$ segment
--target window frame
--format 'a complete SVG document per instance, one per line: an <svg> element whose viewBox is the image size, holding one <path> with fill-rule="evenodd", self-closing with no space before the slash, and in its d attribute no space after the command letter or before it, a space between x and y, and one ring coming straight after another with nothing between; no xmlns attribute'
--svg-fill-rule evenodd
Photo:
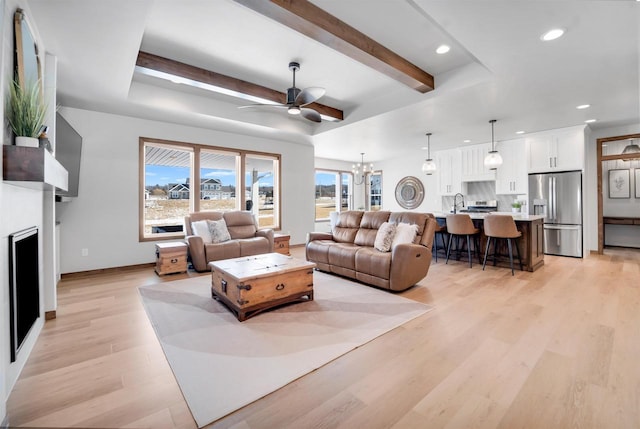
<svg viewBox="0 0 640 429"><path fill-rule="evenodd" d="M335 174L337 178L335 186L335 205L337 213L342 211L342 183L343 175L348 176L348 184L350 191L348 195L348 204L347 210L352 210L354 203L354 181L353 172L344 170L318 168L314 168L314 202L316 198L316 188L317 184L315 180L317 173L331 173ZM324 218L317 218L315 207L314 208L314 221L317 223L330 221L330 217Z"/></svg>
<svg viewBox="0 0 640 429"><path fill-rule="evenodd" d="M383 174L381 170L374 170L376 171L369 172L366 177L366 209L370 211L381 211L383 206L382 196L383 180ZM380 176L380 193L372 194L372 181L374 176ZM371 203L374 196L379 197L379 204L377 209L374 209Z"/></svg>
<svg viewBox="0 0 640 429"><path fill-rule="evenodd" d="M139 158L138 162L139 178L138 189L139 193L138 234L138 242L147 242L167 240L173 240L185 237L185 232L175 233L161 233L151 236L145 235L145 148L147 143L158 146L164 146L178 150L191 150L192 154L190 179L191 183L200 183L201 175L200 154L201 150L208 150L226 152L239 156L236 164L237 172L236 189L245 190L245 160L247 156L255 155L261 157L272 158L277 161L276 177L277 187L274 183L274 189L278 191L277 204L277 215L274 213L274 225L263 227L258 229L273 229L277 231L281 230L282 220L282 154L273 153L219 146L201 144L170 140L146 137L139 137ZM200 186L192 186L193 190L189 194L189 212L200 212L200 201L201 193ZM240 192L236 191L236 210L243 210L246 203L245 191Z"/></svg>

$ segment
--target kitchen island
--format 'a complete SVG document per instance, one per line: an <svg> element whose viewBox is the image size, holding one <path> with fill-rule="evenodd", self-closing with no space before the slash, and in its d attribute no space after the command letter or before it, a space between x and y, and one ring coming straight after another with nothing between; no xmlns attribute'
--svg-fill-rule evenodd
<svg viewBox="0 0 640 429"><path fill-rule="evenodd" d="M522 237L518 241L518 245L522 259L523 270L532 272L544 265L544 236L543 223L544 217L540 215L530 215L521 213L501 212L495 212L492 214L509 215L513 217L516 224L517 229L522 233ZM470 216L473 221L475 226L481 230L480 237L480 250L481 258L483 258L487 239L483 231L483 221L488 213L462 213ZM446 225L446 216L450 213L438 212L434 212L433 214L440 225ZM498 247L499 255L507 255L505 243L501 243ZM508 267L508 257L498 259L498 266ZM517 261L514 249L514 265ZM493 245L489 251L493 252Z"/></svg>

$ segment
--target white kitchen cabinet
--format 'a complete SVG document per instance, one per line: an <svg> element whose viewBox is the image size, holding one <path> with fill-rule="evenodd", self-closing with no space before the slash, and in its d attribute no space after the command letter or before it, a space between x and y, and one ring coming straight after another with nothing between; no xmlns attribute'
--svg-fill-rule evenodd
<svg viewBox="0 0 640 429"><path fill-rule="evenodd" d="M553 130L548 132L532 134L527 139L529 165L529 173L576 170L582 170L584 167L584 126Z"/></svg>
<svg viewBox="0 0 640 429"><path fill-rule="evenodd" d="M461 178L463 182L496 180L496 172L485 167L484 160L491 149L491 143L486 144L482 144L460 147L461 159L461 169L462 173Z"/></svg>
<svg viewBox="0 0 640 429"><path fill-rule="evenodd" d="M503 159L503 164L497 168L496 175L496 195L522 194L527 194L528 188L527 160L526 153L527 143L525 139L517 139L497 143L496 147Z"/></svg>
<svg viewBox="0 0 640 429"><path fill-rule="evenodd" d="M461 151L456 149L434 152L434 157L437 167L438 187L439 195L446 196L454 195L462 192L461 167Z"/></svg>

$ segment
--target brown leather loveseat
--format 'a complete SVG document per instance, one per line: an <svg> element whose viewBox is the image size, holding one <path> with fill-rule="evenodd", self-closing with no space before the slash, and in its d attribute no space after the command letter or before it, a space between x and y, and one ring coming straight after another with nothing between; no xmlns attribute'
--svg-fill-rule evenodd
<svg viewBox="0 0 640 429"><path fill-rule="evenodd" d="M432 257L431 251L436 223L434 216L428 213L377 211L379 212L348 211L340 213L332 233L313 232L308 235L306 246L306 260L316 263L318 269L358 280L376 287L398 291L404 290L412 286L427 275ZM394 246L388 252L377 250L374 246L379 228L386 222L394 225L402 224L417 225L417 232L412 243L398 244Z"/></svg>
<svg viewBox="0 0 640 429"><path fill-rule="evenodd" d="M212 261L273 252L274 246L273 229L265 229L259 230L255 217L251 212L243 211L220 212L216 211L193 212L185 218L186 241L194 270L201 272L208 270L208 263ZM193 223L199 221L218 221L224 219L229 236L225 241L212 243L205 243L203 236L195 235L193 228Z"/></svg>

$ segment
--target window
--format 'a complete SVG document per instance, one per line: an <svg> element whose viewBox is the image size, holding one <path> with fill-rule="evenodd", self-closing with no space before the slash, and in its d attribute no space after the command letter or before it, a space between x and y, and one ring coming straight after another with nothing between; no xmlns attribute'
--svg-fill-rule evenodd
<svg viewBox="0 0 640 429"><path fill-rule="evenodd" d="M276 173L279 169L279 161L275 156L249 154L245 157L245 193L246 209L250 210L254 213L258 220L260 227L272 227L276 224L275 219L279 218L277 199L278 199L278 177Z"/></svg>
<svg viewBox="0 0 640 429"><path fill-rule="evenodd" d="M143 235L147 237L162 235L178 236L183 235L183 218L192 210L190 185L192 178L193 149L185 147L175 147L158 144L149 144L144 146L144 176Z"/></svg>
<svg viewBox="0 0 640 429"><path fill-rule="evenodd" d="M339 211L350 210L353 204L352 191L353 186L352 173L348 172L324 170L316 170L315 177L315 217L316 221L329 220L329 213L333 211Z"/></svg>
<svg viewBox="0 0 640 429"><path fill-rule="evenodd" d="M374 172L369 175L369 205L368 210L375 211L380 211L382 208L382 172Z"/></svg>
<svg viewBox="0 0 640 429"><path fill-rule="evenodd" d="M205 149L201 149L200 154L200 211L228 211L240 209L240 204L235 192L239 187L238 165L240 160L240 153L235 152Z"/></svg>
<svg viewBox="0 0 640 429"><path fill-rule="evenodd" d="M140 241L164 239L173 239L184 236L183 226L184 218L191 212L212 210L225 211L245 209L253 211L260 227L280 228L279 178L280 174L280 156L276 154L266 154L184 143L141 138L140 143L140 236ZM244 187L247 192L237 192Z"/></svg>

